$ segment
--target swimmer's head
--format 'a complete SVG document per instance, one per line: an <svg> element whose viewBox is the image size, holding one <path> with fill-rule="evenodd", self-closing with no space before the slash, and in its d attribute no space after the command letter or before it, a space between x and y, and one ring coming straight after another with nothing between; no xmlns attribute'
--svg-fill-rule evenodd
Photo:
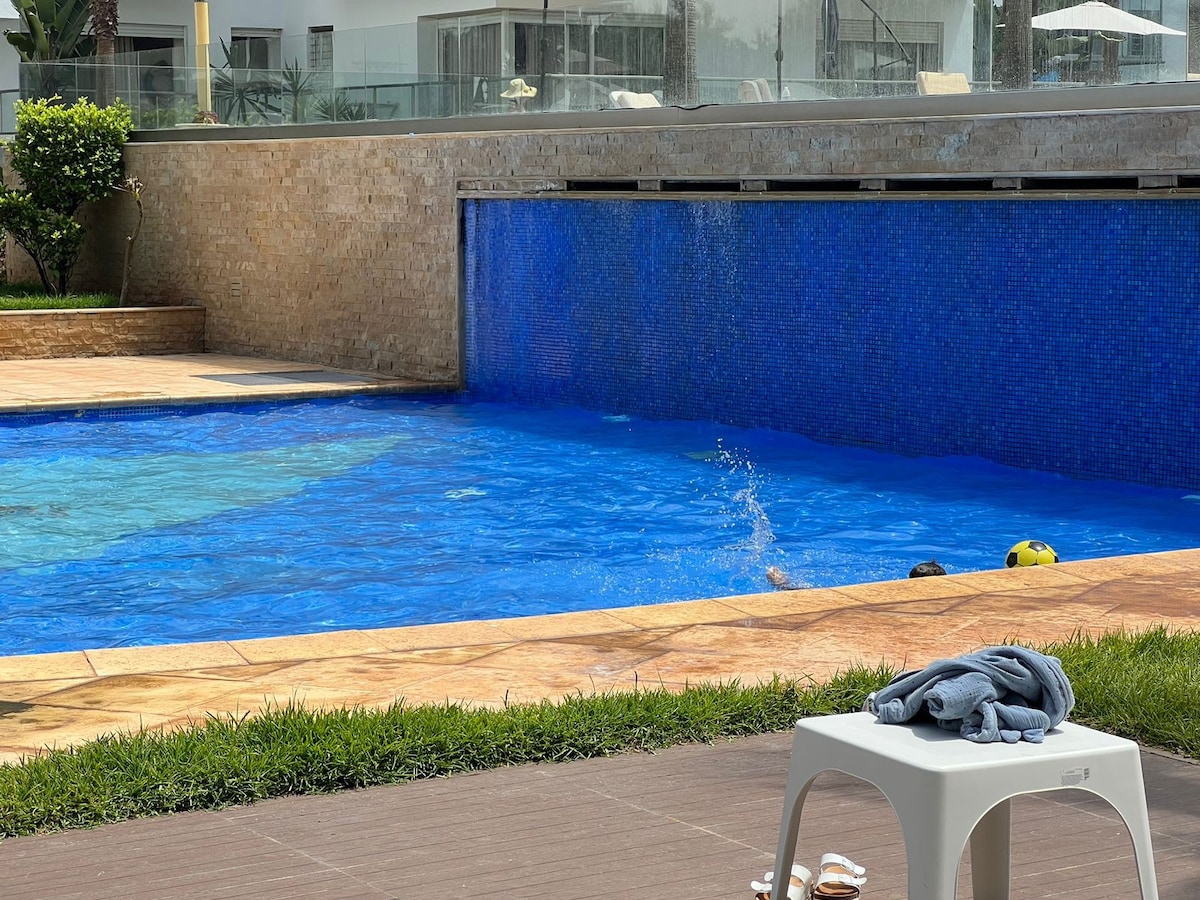
<svg viewBox="0 0 1200 900"><path fill-rule="evenodd" d="M775 566L769 566L766 570L765 574L767 579L773 586L782 588L789 585L790 580L785 572Z"/></svg>
<svg viewBox="0 0 1200 900"><path fill-rule="evenodd" d="M931 560L928 562L922 563L915 566L909 571L909 578L946 575L945 569L935 560Z"/></svg>

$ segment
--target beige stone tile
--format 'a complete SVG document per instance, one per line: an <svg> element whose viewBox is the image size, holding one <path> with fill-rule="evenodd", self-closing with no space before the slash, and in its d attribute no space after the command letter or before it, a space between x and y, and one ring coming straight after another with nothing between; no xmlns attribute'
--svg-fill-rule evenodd
<svg viewBox="0 0 1200 900"><path fill-rule="evenodd" d="M951 613L976 594L974 591L967 594L957 594L939 599L887 602L873 603L872 608L878 610L881 614L904 613L915 615L938 616Z"/></svg>
<svg viewBox="0 0 1200 900"><path fill-rule="evenodd" d="M180 670L171 674L181 677L195 677L207 679L223 679L229 681L247 681L267 676L292 664L294 660L267 663L247 664L191 670Z"/></svg>
<svg viewBox="0 0 1200 900"><path fill-rule="evenodd" d="M354 630L303 635L230 641L233 648L250 663L351 656L382 652L387 649L373 631L360 631Z"/></svg>
<svg viewBox="0 0 1200 900"><path fill-rule="evenodd" d="M309 709L342 709L363 706L366 699L376 695L379 691L358 691L351 689L340 689L325 685L300 685L285 681L281 682L258 682L240 689L215 697L206 703L204 710L188 715L171 717L171 723L203 720L207 715L240 717L247 714L255 715L271 708L284 708L294 703Z"/></svg>
<svg viewBox="0 0 1200 900"><path fill-rule="evenodd" d="M668 636L687 626L672 627L652 629L641 629L615 633L571 636L545 639L547 642L572 644L604 650L613 649L636 650Z"/></svg>
<svg viewBox="0 0 1200 900"><path fill-rule="evenodd" d="M1167 551L1144 555L1146 556L1181 565L1193 571L1200 571L1200 548L1193 548L1171 551Z"/></svg>
<svg viewBox="0 0 1200 900"><path fill-rule="evenodd" d="M21 682L6 682L0 683L0 701L36 702L41 697L69 688L89 683L93 678L84 679L58 679Z"/></svg>
<svg viewBox="0 0 1200 900"><path fill-rule="evenodd" d="M680 630L649 645L645 649L661 652L679 650L709 653L715 656L734 656L749 660L757 660L764 657L778 657L802 653L804 648L821 640L823 631L790 630L732 625L694 625Z"/></svg>
<svg viewBox="0 0 1200 900"><path fill-rule="evenodd" d="M164 717L175 716L192 711L204 712L215 699L228 694L235 683L219 678L207 679L149 674L107 676L91 680L81 685L65 688L55 693L42 696L38 702L55 706L130 712L145 711Z"/></svg>
<svg viewBox="0 0 1200 900"><path fill-rule="evenodd" d="M82 678L91 677L97 674L83 651L0 657L0 683L70 678Z"/></svg>
<svg viewBox="0 0 1200 900"><path fill-rule="evenodd" d="M24 761L39 755L35 752L0 744L0 765L19 765Z"/></svg>
<svg viewBox="0 0 1200 900"><path fill-rule="evenodd" d="M445 673L446 666L422 662L405 657L388 655L309 660L295 663L254 681L254 685L293 685L299 687L359 691L393 690L398 687Z"/></svg>
<svg viewBox="0 0 1200 900"><path fill-rule="evenodd" d="M427 663L446 666L451 665L459 665L481 659L500 650L513 646L512 642L511 643L481 644L460 647L436 648L407 651L398 651L384 655L384 658L407 662Z"/></svg>
<svg viewBox="0 0 1200 900"><path fill-rule="evenodd" d="M800 614L763 617L747 617L718 624L736 627L747 628L771 629L787 631L810 631L819 632L823 621L833 614L838 610L827 610Z"/></svg>
<svg viewBox="0 0 1200 900"><path fill-rule="evenodd" d="M364 633L390 651L440 648L512 642L512 635L498 627L493 621L460 622L368 630Z"/></svg>
<svg viewBox="0 0 1200 900"><path fill-rule="evenodd" d="M513 638L520 640L527 640L550 637L607 633L631 630L629 624L607 611L583 611L558 614L491 620L496 626Z"/></svg>
<svg viewBox="0 0 1200 900"><path fill-rule="evenodd" d="M548 640L524 642L492 654L477 662L464 664L464 668L481 667L491 669L503 669L527 676L533 675L540 676L566 672L589 677L606 677L630 670L639 664L660 654L663 650L653 642L636 649L605 646L593 646Z"/></svg>
<svg viewBox="0 0 1200 900"><path fill-rule="evenodd" d="M1033 587L1048 587L1062 585L1085 583L1089 580L1081 576L1071 574L1070 567L1062 565L1004 568L950 576L958 583L976 591L993 591L1018 590ZM939 578L915 579L913 581L941 580Z"/></svg>
<svg viewBox="0 0 1200 900"><path fill-rule="evenodd" d="M238 665L246 662L228 642L202 642L198 643L92 650L84 651L98 675L109 675L163 672Z"/></svg>
<svg viewBox="0 0 1200 900"><path fill-rule="evenodd" d="M1148 620L1171 619L1183 627L1195 627L1200 614L1200 581L1194 572L1129 578L1094 585L1085 598L1089 602L1108 606L1110 616L1144 618Z"/></svg>
<svg viewBox="0 0 1200 900"><path fill-rule="evenodd" d="M164 717L144 712L117 712L105 710L89 710L43 705L35 705L25 710L5 715L1 720L5 746L35 753L47 748L60 748L85 742L107 734L138 732L144 727L153 727L165 721Z"/></svg>
<svg viewBox="0 0 1200 900"><path fill-rule="evenodd" d="M695 652L681 649L668 652L637 667L635 671L637 685L645 690L663 688L672 690L690 685L737 682L746 686L771 681L777 674L787 678L807 678L810 668L807 661L794 655L776 655L765 653L755 657L733 654Z"/></svg>
<svg viewBox="0 0 1200 900"><path fill-rule="evenodd" d="M739 597L719 600L703 600L616 608L606 611L614 618L619 620L626 629L631 626L641 629L726 621L742 617L745 613L731 602Z"/></svg>
<svg viewBox="0 0 1200 900"><path fill-rule="evenodd" d="M567 670L520 673L504 669L469 666L447 670L437 677L406 686L403 692L404 701L410 705L433 703L469 701L473 703L492 706L508 703L533 703L544 699L557 700L569 695L583 694L587 696L615 689L631 690L635 683L633 671L604 675L599 674L587 675Z"/></svg>
<svg viewBox="0 0 1200 900"><path fill-rule="evenodd" d="M1063 561L1058 564L1071 575L1092 582L1105 582L1124 577L1184 573L1196 573L1200 577L1200 551L1179 551L1167 553L1121 556L1079 561Z"/></svg>
<svg viewBox="0 0 1200 900"><path fill-rule="evenodd" d="M846 660L861 660L871 667L883 661L911 658L936 659L959 655L976 648L974 639L962 637L962 633L984 619L973 612L957 612L939 616L932 620L929 616L873 609L845 610L834 613L821 623L819 642L822 652L835 652Z"/></svg>
<svg viewBox="0 0 1200 900"><path fill-rule="evenodd" d="M828 611L863 605L862 601L837 589L824 588L793 591L779 591L768 594L745 595L727 598L721 602L735 608L745 616L767 618L777 616L800 614L822 611Z"/></svg>
<svg viewBox="0 0 1200 900"><path fill-rule="evenodd" d="M917 578L843 586L834 589L838 593L867 604L893 603L942 599L966 596L978 591L964 581L968 576L956 575Z"/></svg>

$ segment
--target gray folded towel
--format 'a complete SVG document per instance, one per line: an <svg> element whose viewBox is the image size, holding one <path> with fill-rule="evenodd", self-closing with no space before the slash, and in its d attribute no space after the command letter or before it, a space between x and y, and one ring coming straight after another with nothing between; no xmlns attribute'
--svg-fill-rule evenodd
<svg viewBox="0 0 1200 900"><path fill-rule="evenodd" d="M919 671L901 673L885 687L869 696L865 707L886 724L901 724L928 718L974 742L1019 741L1042 742L1046 732L1064 721L1075 704L1072 688L1058 659L1020 646L996 646L951 659L938 661Z"/></svg>

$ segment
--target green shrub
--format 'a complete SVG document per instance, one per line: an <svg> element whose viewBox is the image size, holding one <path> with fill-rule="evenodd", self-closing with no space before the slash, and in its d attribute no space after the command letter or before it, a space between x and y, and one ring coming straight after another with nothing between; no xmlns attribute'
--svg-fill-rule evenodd
<svg viewBox="0 0 1200 900"><path fill-rule="evenodd" d="M123 175L122 150L132 128L130 109L120 102L101 109L83 98L69 108L55 98L16 102L16 137L6 145L11 169L21 177L23 190L0 185L0 224L33 259L47 292L65 294L69 278L82 246L83 228L74 218L81 204L105 198L119 186Z"/></svg>
<svg viewBox="0 0 1200 900"><path fill-rule="evenodd" d="M46 292L53 294L65 294L67 282L81 251L83 240L83 227L71 216L57 213L38 206L30 194L19 191L0 190L0 224L32 258Z"/></svg>

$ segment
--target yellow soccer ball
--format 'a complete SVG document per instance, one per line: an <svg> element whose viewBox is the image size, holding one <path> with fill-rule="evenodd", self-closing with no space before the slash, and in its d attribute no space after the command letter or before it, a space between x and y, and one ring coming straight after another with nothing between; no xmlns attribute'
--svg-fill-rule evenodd
<svg viewBox="0 0 1200 900"><path fill-rule="evenodd" d="M1053 564L1059 562L1059 558L1055 551L1048 545L1041 541L1035 540L1024 540L1013 546L1008 553L1005 562L1006 568Z"/></svg>

